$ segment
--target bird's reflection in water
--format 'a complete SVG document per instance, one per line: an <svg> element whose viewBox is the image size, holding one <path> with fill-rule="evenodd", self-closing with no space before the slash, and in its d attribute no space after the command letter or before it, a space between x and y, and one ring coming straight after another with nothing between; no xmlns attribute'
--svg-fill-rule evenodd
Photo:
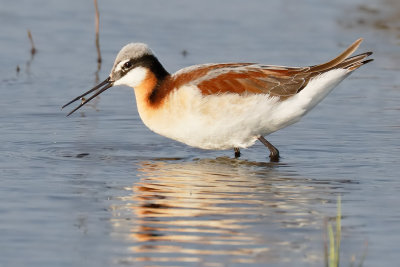
<svg viewBox="0 0 400 267"><path fill-rule="evenodd" d="M129 193L120 199L120 204L113 207L113 230L115 238L122 239L129 244L129 253L119 262L158 266L174 266L182 264L192 266L225 266L234 263L280 263L296 261L311 262L322 261L321 236L322 215L316 209L316 205L335 198L330 193L332 189L329 183L316 183L309 179L302 178L284 171L285 166L279 165L263 164L224 158L211 160L199 160L191 162L171 162L161 161L141 162L139 168L140 181L127 189Z"/></svg>

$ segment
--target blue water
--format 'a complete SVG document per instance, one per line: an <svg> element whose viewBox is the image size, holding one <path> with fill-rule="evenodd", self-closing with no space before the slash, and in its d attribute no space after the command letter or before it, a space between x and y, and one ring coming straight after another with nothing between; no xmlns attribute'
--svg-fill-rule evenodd
<svg viewBox="0 0 400 267"><path fill-rule="evenodd" d="M342 197L342 225L341 260L342 266L349 266L353 255L358 263L366 250L364 266L396 266L398 262L400 213L400 154L399 137L400 122L399 27L379 27L373 22L384 17L383 1L342 1L326 3L318 1L279 1L268 3L264 1L157 1L151 4L147 1L100 1L100 44L103 60L101 70L97 69L94 28L94 9L92 1L0 1L0 47L2 56L0 71L0 266L324 266L324 220L335 220L337 195ZM172 72L189 65L211 62L248 61L279 65L313 65L330 59L359 37L366 38L359 51L374 51L375 61L361 68L347 79L299 123L273 134L268 138L281 152L282 158L279 164L268 163L268 150L259 143L243 151L240 160L233 159L233 151L205 151L189 147L154 134L143 125L138 115L132 90L125 87L113 88L68 118L61 106L108 76L116 53L126 43L136 41L148 43L168 70ZM31 55L26 30L31 30L37 50L35 55Z"/></svg>

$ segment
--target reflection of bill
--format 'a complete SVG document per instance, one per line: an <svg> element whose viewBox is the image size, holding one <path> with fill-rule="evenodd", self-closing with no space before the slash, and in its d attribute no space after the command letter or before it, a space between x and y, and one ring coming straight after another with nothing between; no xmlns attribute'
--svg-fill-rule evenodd
<svg viewBox="0 0 400 267"><path fill-rule="evenodd" d="M131 243L130 250L134 255L130 259L135 262L150 262L165 261L170 262L185 261L203 262L207 259L212 261L219 257L226 257L225 262L273 262L286 257L292 257L299 253L304 253L309 247L298 240L299 236L281 235L288 229L296 229L318 227L322 221L315 218L316 212L308 209L306 200L299 192L307 193L311 188L310 184L301 186L307 179L285 177L266 163L261 164L222 158L214 160L201 160L187 163L141 162L139 170L141 178L139 183L128 189L133 191L130 196L123 198L124 206L114 208L115 215L120 214L122 210L133 211L124 213L125 218L114 218L115 230ZM297 196L300 201L293 200Z"/></svg>

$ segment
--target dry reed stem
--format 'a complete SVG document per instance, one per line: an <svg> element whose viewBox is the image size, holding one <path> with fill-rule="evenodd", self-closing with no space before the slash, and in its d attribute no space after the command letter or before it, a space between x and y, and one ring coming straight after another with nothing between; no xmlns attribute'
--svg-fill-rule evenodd
<svg viewBox="0 0 400 267"><path fill-rule="evenodd" d="M100 70L100 64L102 61L100 49L99 38L99 13L97 0L94 0L95 12L95 25L96 37L96 41L97 57L98 67Z"/></svg>
<svg viewBox="0 0 400 267"><path fill-rule="evenodd" d="M32 35L30 30L28 29L27 31L29 40L31 45L31 53L32 57L36 52L36 50L33 40Z"/></svg>

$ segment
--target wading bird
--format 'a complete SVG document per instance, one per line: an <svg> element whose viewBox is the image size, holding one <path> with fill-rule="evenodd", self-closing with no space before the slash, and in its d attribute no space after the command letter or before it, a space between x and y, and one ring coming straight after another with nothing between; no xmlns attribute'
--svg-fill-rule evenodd
<svg viewBox="0 0 400 267"><path fill-rule="evenodd" d="M156 133L181 142L194 147L217 150L234 149L235 157L240 157L240 148L247 148L259 140L269 149L271 161L279 161L279 152L264 136L295 123L322 100L331 90L356 69L372 60L367 58L373 52L367 52L350 57L363 40L358 39L337 57L327 63L305 67L293 67L277 66L249 63L227 63L195 65L180 70L173 74L168 73L148 46L142 43L132 43L123 47L116 58L109 77L92 89L69 102L63 108L76 101L82 99L82 103L68 114L69 115L112 86L126 85L134 88L139 115L146 126ZM82 98L95 91L95 93L87 99Z"/></svg>

